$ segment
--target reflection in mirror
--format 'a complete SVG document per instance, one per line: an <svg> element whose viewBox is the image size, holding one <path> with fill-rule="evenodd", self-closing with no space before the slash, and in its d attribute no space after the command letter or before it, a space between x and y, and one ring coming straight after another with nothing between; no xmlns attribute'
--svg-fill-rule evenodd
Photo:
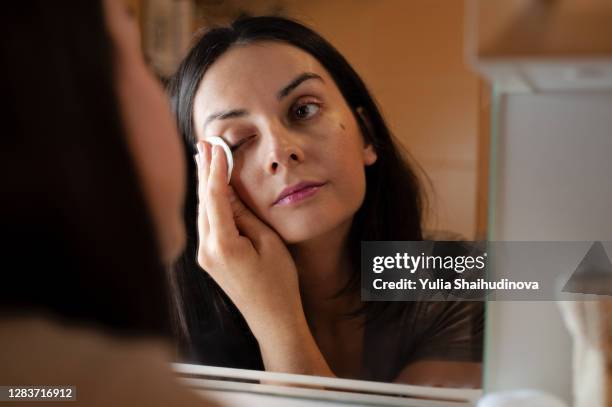
<svg viewBox="0 0 612 407"><path fill-rule="evenodd" d="M161 6L164 2L151 0L141 11L145 49L152 64L165 78L189 159L188 195L184 214L188 231L187 249L172 271L183 362L215 366L444 387L480 387L484 306L482 302L365 302L360 297L360 242L376 240L450 240L486 238L486 157L479 153L479 138L486 139L482 97L487 91L462 62L463 3L420 1L372 2L207 1L176 2L181 12ZM154 42L149 34L160 16L198 33L186 50L184 38ZM228 186L225 155L202 140L212 136L222 137L232 151L234 167ZM155 44L169 44L167 55L181 55L180 65L168 68L168 58L160 63L160 50L150 51Z"/></svg>

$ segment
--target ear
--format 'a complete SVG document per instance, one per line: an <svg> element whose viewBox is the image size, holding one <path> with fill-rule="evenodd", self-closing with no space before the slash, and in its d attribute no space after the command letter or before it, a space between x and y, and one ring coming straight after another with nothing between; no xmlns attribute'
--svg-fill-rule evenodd
<svg viewBox="0 0 612 407"><path fill-rule="evenodd" d="M368 137L364 137L365 141L363 151L364 164L367 166L371 165L375 163L377 159L377 154L373 144L369 141ZM359 120L362 122L371 136L373 133L373 129L370 121L364 109L360 105L356 110Z"/></svg>
<svg viewBox="0 0 612 407"><path fill-rule="evenodd" d="M375 163L377 159L377 154L374 147L371 143L369 143L364 146L363 153L364 163L367 167Z"/></svg>

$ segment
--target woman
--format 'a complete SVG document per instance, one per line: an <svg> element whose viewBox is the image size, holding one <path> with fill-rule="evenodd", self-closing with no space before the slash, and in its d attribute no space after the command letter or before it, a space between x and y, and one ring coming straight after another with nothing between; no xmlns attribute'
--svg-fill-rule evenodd
<svg viewBox="0 0 612 407"><path fill-rule="evenodd" d="M9 2L2 9L2 91L10 106L1 113L4 128L0 161L3 195L0 205L4 256L0 301L0 383L7 385L76 385L77 405L202 405L202 400L176 383L169 363L172 359L169 299L164 265L181 253L185 240L182 214L185 174L181 145L164 92L146 67L140 53L136 25L120 0L108 0L93 2L72 1L60 4L46 1Z"/></svg>
<svg viewBox="0 0 612 407"><path fill-rule="evenodd" d="M208 30L193 47L168 85L180 131L196 158L189 168L188 194L185 212L188 231L188 249L175 268L181 298L180 319L190 357L202 363L298 373L449 386L479 386L482 330L482 304L454 303L360 303L359 268L360 240L421 240L422 198L416 175L401 156L380 113L361 79L337 50L317 34L298 23L278 17L241 18L230 27ZM221 136L233 149L234 169L229 187L225 182L227 169L224 155L203 140L210 136Z"/></svg>

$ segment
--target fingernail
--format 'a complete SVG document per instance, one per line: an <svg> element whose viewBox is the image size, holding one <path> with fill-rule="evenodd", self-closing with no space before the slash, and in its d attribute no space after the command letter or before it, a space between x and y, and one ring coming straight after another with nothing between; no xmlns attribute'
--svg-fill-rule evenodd
<svg viewBox="0 0 612 407"><path fill-rule="evenodd" d="M216 156L218 151L220 148L219 146L215 145L214 145L212 149L212 154L214 158Z"/></svg>
<svg viewBox="0 0 612 407"><path fill-rule="evenodd" d="M197 142L199 143L196 143L196 147L198 151L198 152L202 157L203 155L203 151L201 143Z"/></svg>

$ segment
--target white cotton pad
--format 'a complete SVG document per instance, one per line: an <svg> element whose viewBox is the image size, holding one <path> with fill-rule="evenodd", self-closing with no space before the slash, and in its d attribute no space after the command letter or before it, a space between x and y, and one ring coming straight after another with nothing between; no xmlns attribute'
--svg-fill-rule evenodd
<svg viewBox="0 0 612 407"><path fill-rule="evenodd" d="M212 145L218 145L222 147L224 152L225 152L227 164L228 165L227 172L227 183L229 184L231 176L233 169L233 158L232 153L230 148L224 140L220 137L216 136L206 137L204 140Z"/></svg>

